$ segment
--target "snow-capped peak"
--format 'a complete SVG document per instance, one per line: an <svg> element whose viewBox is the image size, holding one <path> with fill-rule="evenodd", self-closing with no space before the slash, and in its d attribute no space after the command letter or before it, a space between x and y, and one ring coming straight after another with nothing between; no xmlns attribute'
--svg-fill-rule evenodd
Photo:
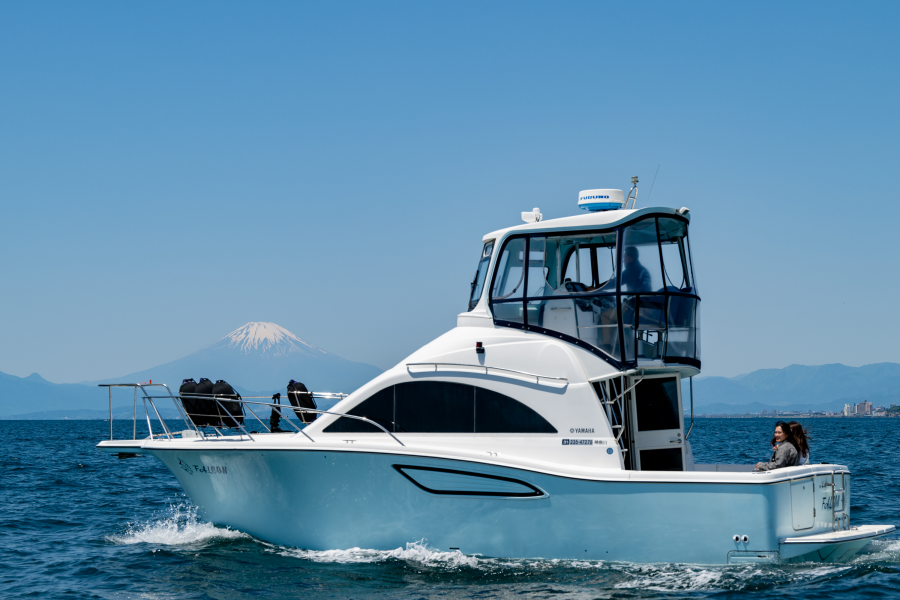
<svg viewBox="0 0 900 600"><path fill-rule="evenodd" d="M329 354L297 336L286 329L274 323L266 322L249 322L231 333L211 346L215 348L232 348L237 349L246 354L254 353L274 356L296 352L308 354L318 353Z"/></svg>

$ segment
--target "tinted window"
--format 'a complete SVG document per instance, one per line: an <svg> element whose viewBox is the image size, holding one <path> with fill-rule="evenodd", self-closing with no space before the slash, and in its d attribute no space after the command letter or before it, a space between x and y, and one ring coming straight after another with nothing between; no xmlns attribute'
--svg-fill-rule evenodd
<svg viewBox="0 0 900 600"><path fill-rule="evenodd" d="M507 396L482 388L474 388L475 392L475 432L480 433L557 433L556 429L536 412L529 407Z"/></svg>
<svg viewBox="0 0 900 600"><path fill-rule="evenodd" d="M650 431L674 429L680 429L681 425L678 410L678 399L677 380L673 378L656 378L644 380L635 387L638 431Z"/></svg>
<svg viewBox="0 0 900 600"><path fill-rule="evenodd" d="M363 416L376 421L390 431L420 433L556 433L556 429L535 411L514 399L499 393L465 384L446 382L423 381L402 383L382 390L350 410L348 414ZM343 418L325 428L325 432L375 432L381 431L366 422Z"/></svg>
<svg viewBox="0 0 900 600"><path fill-rule="evenodd" d="M403 382L395 386L396 400L396 432L418 432L441 433L470 432L474 431L475 395L475 388L468 385L446 382Z"/></svg>
<svg viewBox="0 0 900 600"><path fill-rule="evenodd" d="M389 431L393 431L394 397L393 387L388 387L378 392L351 409L347 414L365 417L376 422ZM341 418L324 429L328 432L381 432L381 430L367 422L354 419Z"/></svg>
<svg viewBox="0 0 900 600"><path fill-rule="evenodd" d="M681 448L668 448L666 449L641 450L640 455L641 471L683 471Z"/></svg>

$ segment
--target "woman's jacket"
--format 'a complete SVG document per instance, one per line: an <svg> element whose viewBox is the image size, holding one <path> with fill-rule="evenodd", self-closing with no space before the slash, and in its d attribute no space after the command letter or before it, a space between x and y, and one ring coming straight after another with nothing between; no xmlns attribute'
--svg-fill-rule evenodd
<svg viewBox="0 0 900 600"><path fill-rule="evenodd" d="M768 463L763 463L758 469L762 471L767 471L785 467L794 466L798 464L799 454L796 448L791 442L785 441L774 451L772 458Z"/></svg>

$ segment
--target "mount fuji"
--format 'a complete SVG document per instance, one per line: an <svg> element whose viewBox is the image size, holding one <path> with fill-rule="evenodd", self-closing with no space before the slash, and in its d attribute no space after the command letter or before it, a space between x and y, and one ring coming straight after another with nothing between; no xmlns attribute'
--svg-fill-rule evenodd
<svg viewBox="0 0 900 600"><path fill-rule="evenodd" d="M215 381L219 379L226 380L242 393L257 392L261 395L279 391L284 393L290 379L301 381L312 391L350 393L382 372L377 367L344 359L319 348L275 323L261 322L249 322L209 346L180 359L149 369L94 383L134 382L151 380L155 383L166 383L175 393L183 379L205 377Z"/></svg>

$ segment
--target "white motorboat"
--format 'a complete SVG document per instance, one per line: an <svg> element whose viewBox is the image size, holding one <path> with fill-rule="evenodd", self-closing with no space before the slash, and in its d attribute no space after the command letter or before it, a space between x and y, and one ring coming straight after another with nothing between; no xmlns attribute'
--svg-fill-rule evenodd
<svg viewBox="0 0 900 600"><path fill-rule="evenodd" d="M204 518L275 543L319 550L358 547L389 550L423 538L430 547L488 556L564 558L645 562L725 563L846 560L875 538L894 531L893 525L858 525L850 519L850 470L841 465L805 465L760 473L751 465L695 465L685 421L681 382L700 373L700 300L688 237L689 209L635 208L637 180L627 198L621 190L587 190L578 196L584 214L545 221L537 208L522 215L525 223L485 235L467 311L458 316L456 327L326 410L314 408L316 395L293 389L289 408L311 422L304 427L285 420L294 433L280 433L259 411L282 411L280 402L189 388L176 395L131 383L144 400L149 428L161 398L172 398L186 425L179 433L161 421L146 439L100 441L99 450L122 455L154 455L172 471Z"/></svg>

